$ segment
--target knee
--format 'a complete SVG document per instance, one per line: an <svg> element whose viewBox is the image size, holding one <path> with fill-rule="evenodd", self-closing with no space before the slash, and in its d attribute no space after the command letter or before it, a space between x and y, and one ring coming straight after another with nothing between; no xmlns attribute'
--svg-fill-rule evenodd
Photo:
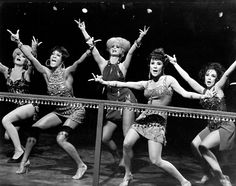
<svg viewBox="0 0 236 186"><path fill-rule="evenodd" d="M201 144L200 146L199 144L199 150L201 153L202 154L206 154L208 150L209 149L205 146Z"/></svg>
<svg viewBox="0 0 236 186"><path fill-rule="evenodd" d="M4 116L2 119L2 123L4 127L10 122L8 118L9 117Z"/></svg>
<svg viewBox="0 0 236 186"><path fill-rule="evenodd" d="M57 135L57 139L56 139L58 144L61 146L62 146L65 141L66 141L67 137L68 134L66 132L62 131Z"/></svg>
<svg viewBox="0 0 236 186"><path fill-rule="evenodd" d="M162 159L160 158L153 157L149 157L150 160L152 164L153 164L159 167L162 167Z"/></svg>
<svg viewBox="0 0 236 186"><path fill-rule="evenodd" d="M133 145L130 143L126 141L123 142L123 147L124 151L130 151L132 149Z"/></svg>
<svg viewBox="0 0 236 186"><path fill-rule="evenodd" d="M33 145L36 144L37 140L36 138L32 137L28 137L27 140L27 144Z"/></svg>
<svg viewBox="0 0 236 186"><path fill-rule="evenodd" d="M195 151L198 149L197 143L196 145L193 141L192 141L190 145L191 149Z"/></svg>

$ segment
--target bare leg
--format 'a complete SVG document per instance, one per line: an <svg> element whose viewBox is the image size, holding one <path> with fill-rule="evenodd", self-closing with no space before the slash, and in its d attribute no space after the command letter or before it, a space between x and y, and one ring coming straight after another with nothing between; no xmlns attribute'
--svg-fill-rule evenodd
<svg viewBox="0 0 236 186"><path fill-rule="evenodd" d="M118 126L114 123L110 121L107 121L107 122L103 128L103 135L102 142L109 147L108 148L108 149L111 153L114 159L115 163L118 163L120 160L120 156L118 151L117 146L113 140L112 141L112 137L113 133L117 127Z"/></svg>
<svg viewBox="0 0 236 186"><path fill-rule="evenodd" d="M139 138L139 135L134 129L130 128L124 140L123 147L124 166L125 168L125 175L121 184L119 185L122 186L127 186L131 180L132 179L131 166L131 160L133 156L132 149L133 146Z"/></svg>
<svg viewBox="0 0 236 186"><path fill-rule="evenodd" d="M18 132L14 125L13 126L13 122L29 118L33 116L35 112L34 106L32 104L28 104L17 108L9 113L2 119L2 123L7 133L11 139L13 143L15 149L15 153L12 158L13 159L18 159L24 152L21 145Z"/></svg>
<svg viewBox="0 0 236 186"><path fill-rule="evenodd" d="M205 159L203 157L200 151L199 150L199 146L201 143L202 142L200 137L199 136L198 134L193 140L191 145L192 149L192 151L197 160L199 161L203 170L204 174L201 180L196 182L199 183L204 184L206 182L210 179L211 176L212 178L211 168L207 163Z"/></svg>
<svg viewBox="0 0 236 186"><path fill-rule="evenodd" d="M70 143L68 141L68 133L64 131L62 131L58 134L57 139L57 141L60 146L67 152L72 159L76 162L77 166L77 170L76 174L71 178L75 179L79 179L83 176L87 169L87 167L81 159L77 151L74 146ZM69 119L65 122L64 126L67 126L73 129L79 124Z"/></svg>
<svg viewBox="0 0 236 186"><path fill-rule="evenodd" d="M181 184L183 186L191 186L191 183L183 177L181 173L177 170L175 166L174 166L169 162L165 160L163 160L161 156L162 152L162 144L160 143L149 140L148 141L149 157L152 163L156 165L160 168L167 172L172 176L178 180Z"/></svg>
<svg viewBox="0 0 236 186"><path fill-rule="evenodd" d="M201 152L203 157L209 165L217 175L218 177L222 178L223 176L223 174L219 164L216 157L215 156L210 149L214 147L219 145L220 143L220 138L219 131L217 130L212 132L202 141L202 142L199 147L200 152Z"/></svg>

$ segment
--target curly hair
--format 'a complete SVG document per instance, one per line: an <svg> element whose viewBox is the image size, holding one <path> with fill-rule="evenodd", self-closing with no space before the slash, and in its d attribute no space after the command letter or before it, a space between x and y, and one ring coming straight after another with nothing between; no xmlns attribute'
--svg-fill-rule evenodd
<svg viewBox="0 0 236 186"><path fill-rule="evenodd" d="M51 54L55 51L57 51L61 53L62 55L62 61L65 61L70 55L66 48L62 46L57 46L53 47L50 51L50 55Z"/></svg>
<svg viewBox="0 0 236 186"><path fill-rule="evenodd" d="M121 37L113 37L109 39L108 39L106 44L107 48L108 51L112 46L114 43L120 44L118 45L123 49L123 53L122 55L127 52L130 48L130 42L127 40Z"/></svg>
<svg viewBox="0 0 236 186"><path fill-rule="evenodd" d="M16 48L13 52L12 54L13 60L17 57L16 56L23 53L19 48ZM28 69L28 65L30 62L28 58L27 57L23 65L23 69L27 70ZM32 52L32 48L28 45L24 45L27 49L29 51L34 55Z"/></svg>
<svg viewBox="0 0 236 186"><path fill-rule="evenodd" d="M210 63L206 65L200 70L199 74L199 78L202 83L204 83L205 79L206 72L211 69L216 71L217 75L216 80L216 82L220 80L220 79L224 73L225 72L225 68L219 63L213 62L214 63Z"/></svg>

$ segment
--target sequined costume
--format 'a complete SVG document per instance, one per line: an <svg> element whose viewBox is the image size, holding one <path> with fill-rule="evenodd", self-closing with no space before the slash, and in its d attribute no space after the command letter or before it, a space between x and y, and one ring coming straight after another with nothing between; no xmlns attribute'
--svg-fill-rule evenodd
<svg viewBox="0 0 236 186"><path fill-rule="evenodd" d="M25 94L29 94L30 92L30 82L25 79L24 76L24 75L26 71L23 71L22 74L21 79L17 80L16 80L13 82L11 78L10 79L11 75L12 69L10 68L9 67L7 76L6 81L7 88L10 93L16 93ZM36 120L38 116L39 108L38 104L34 103L32 103L33 107L34 105L35 113L33 117L33 120ZM15 107L19 107L26 104L24 101L18 101Z"/></svg>
<svg viewBox="0 0 236 186"><path fill-rule="evenodd" d="M130 89L126 88L110 87L108 86L106 89L106 95L108 100L124 102L127 100L128 100L133 103L136 103L137 101L134 95ZM118 64L111 64L108 60L108 63L104 69L103 72L103 79L107 81L115 81L113 80L120 81L125 81L125 78L121 70L120 69ZM118 122L121 121L122 116L120 115L123 114L119 111L113 110L108 110L107 114L106 115L106 119L114 122Z"/></svg>
<svg viewBox="0 0 236 186"><path fill-rule="evenodd" d="M228 150L232 148L234 143L235 131L235 126L233 122L227 121L219 121L216 119L214 120L208 120L208 124L207 127L200 132L199 135L202 140L211 132L218 129L220 134L220 150ZM215 96L213 97L200 100L200 103L204 109L222 111L226 111L226 107L225 100L224 98L219 98Z"/></svg>
<svg viewBox="0 0 236 186"><path fill-rule="evenodd" d="M49 95L53 96L72 97L73 97L73 92L66 86L64 77L65 69L59 68L58 68L50 75L47 86L48 92ZM68 103L68 104L61 106L56 106L55 110L54 112L58 115L64 117L69 118L74 121L78 123L82 123L84 118L85 113L85 109L83 107L76 105L72 105Z"/></svg>
<svg viewBox="0 0 236 186"><path fill-rule="evenodd" d="M141 114L141 119L135 122L132 126L133 129L146 138L153 141L158 142L164 145L166 144L166 139L165 135L166 129L166 116L162 115L147 113L149 112L145 112ZM167 96L171 98L173 94L173 91L169 89L168 88L166 84L166 77L168 76L165 76L162 84L157 86L151 86L152 81L154 80L149 80L146 87L145 88L144 92L144 96L148 98L149 99L148 103L151 104L153 100L158 99L163 99L167 98Z"/></svg>
<svg viewBox="0 0 236 186"><path fill-rule="evenodd" d="M22 74L21 79L17 80L16 80L13 82L10 78L10 77L12 70L10 67L8 70L8 74L6 80L7 80L6 83L8 91L12 93L29 93L30 82L27 81L24 77L24 75L25 71L22 72Z"/></svg>

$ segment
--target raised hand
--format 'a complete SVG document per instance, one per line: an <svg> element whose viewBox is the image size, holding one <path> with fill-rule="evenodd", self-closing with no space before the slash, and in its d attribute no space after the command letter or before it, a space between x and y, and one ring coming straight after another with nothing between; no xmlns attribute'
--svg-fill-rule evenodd
<svg viewBox="0 0 236 186"><path fill-rule="evenodd" d="M173 55L173 57L169 55L166 54L166 56L171 64L173 64L173 65L177 63L177 59L175 55Z"/></svg>
<svg viewBox="0 0 236 186"><path fill-rule="evenodd" d="M19 36L19 28L16 33L17 34L13 34L8 28L7 30L11 35L11 40L17 42L19 42L20 41Z"/></svg>
<svg viewBox="0 0 236 186"><path fill-rule="evenodd" d="M141 29L139 29L140 37L142 37L147 34L148 31L150 27L147 27L145 25L143 30Z"/></svg>
<svg viewBox="0 0 236 186"><path fill-rule="evenodd" d="M42 42L39 42L38 39L36 39L33 35L31 42L31 46L32 48L36 48L42 44Z"/></svg>
<svg viewBox="0 0 236 186"><path fill-rule="evenodd" d="M85 24L85 22L80 20L81 19L77 20L73 20L77 23L79 29L81 30L85 30L86 29Z"/></svg>

